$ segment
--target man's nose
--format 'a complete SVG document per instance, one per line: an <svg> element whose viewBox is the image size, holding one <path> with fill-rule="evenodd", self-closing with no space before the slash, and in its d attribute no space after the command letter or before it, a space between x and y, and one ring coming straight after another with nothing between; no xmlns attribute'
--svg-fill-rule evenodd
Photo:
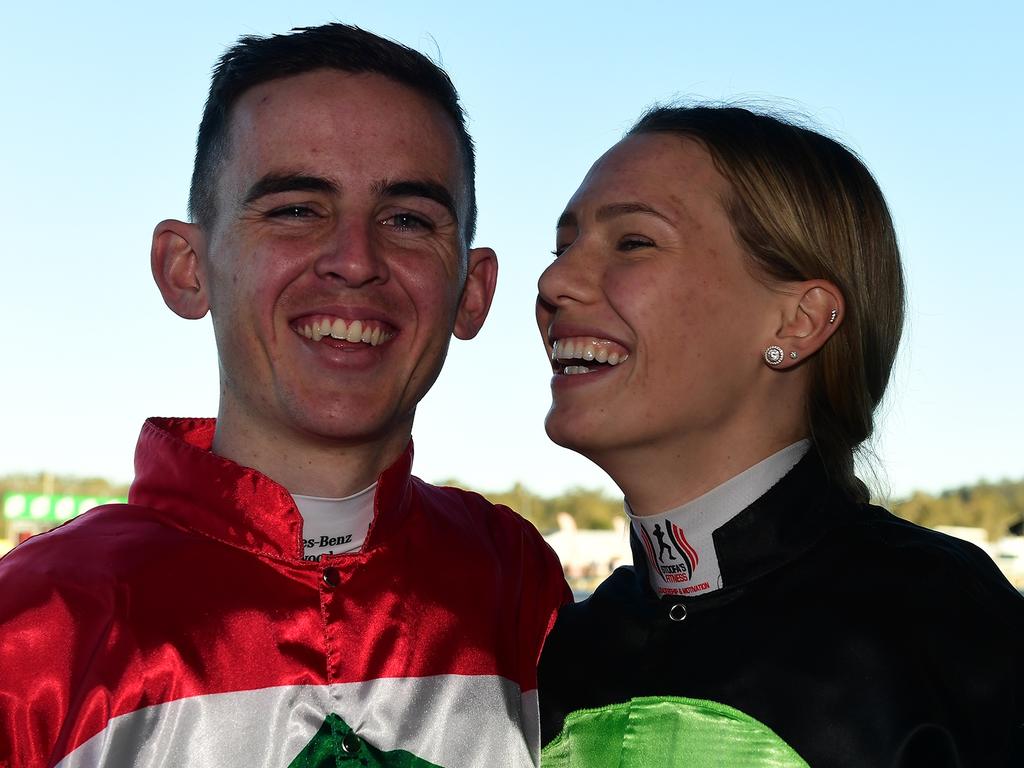
<svg viewBox="0 0 1024 768"><path fill-rule="evenodd" d="M379 245L373 240L372 225L361 222L349 222L341 224L329 242L325 243L322 251L317 257L314 268L318 277L329 279L340 280L350 287L357 287L369 283L386 281L388 274L387 262Z"/></svg>

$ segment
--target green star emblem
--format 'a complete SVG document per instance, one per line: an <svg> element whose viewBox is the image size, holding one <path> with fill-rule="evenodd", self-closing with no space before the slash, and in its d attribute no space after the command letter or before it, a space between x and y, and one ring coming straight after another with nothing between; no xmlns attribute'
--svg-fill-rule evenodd
<svg viewBox="0 0 1024 768"><path fill-rule="evenodd" d="M358 736L337 714L329 714L313 738L287 767L290 768L335 768L346 765L374 768L441 768L404 750L381 751Z"/></svg>

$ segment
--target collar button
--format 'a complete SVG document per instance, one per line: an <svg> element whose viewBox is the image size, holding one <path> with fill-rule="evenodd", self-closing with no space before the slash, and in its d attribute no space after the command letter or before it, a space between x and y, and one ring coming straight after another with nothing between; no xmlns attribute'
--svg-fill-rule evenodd
<svg viewBox="0 0 1024 768"><path fill-rule="evenodd" d="M330 588L336 588L340 583L340 573L336 568L328 567L322 572L322 580L324 585Z"/></svg>
<svg viewBox="0 0 1024 768"><path fill-rule="evenodd" d="M344 753L349 754L354 754L358 752L360 747L360 739L353 733L346 733L341 742L341 747Z"/></svg>
<svg viewBox="0 0 1024 768"><path fill-rule="evenodd" d="M687 616L687 611L686 606L682 603L676 603L671 606L668 611L668 615L669 619L675 622L681 622L685 620Z"/></svg>

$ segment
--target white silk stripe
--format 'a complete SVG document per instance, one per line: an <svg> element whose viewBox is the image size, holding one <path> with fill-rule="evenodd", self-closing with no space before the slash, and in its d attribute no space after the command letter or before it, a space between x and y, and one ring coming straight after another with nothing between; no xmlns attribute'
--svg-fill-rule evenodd
<svg viewBox="0 0 1024 768"><path fill-rule="evenodd" d="M152 706L112 719L104 730L60 761L56 768L97 768L104 765L125 768L285 768L316 734L328 714L335 713L372 746L384 751L402 749L445 768L536 767L539 763L539 720L536 691L521 693L515 682L496 676L443 675L419 678L395 678L326 686L286 686L197 696Z"/></svg>

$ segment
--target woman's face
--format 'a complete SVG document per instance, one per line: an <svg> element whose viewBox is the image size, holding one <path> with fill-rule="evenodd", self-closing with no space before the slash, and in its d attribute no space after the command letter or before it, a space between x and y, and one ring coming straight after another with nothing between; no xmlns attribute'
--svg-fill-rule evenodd
<svg viewBox="0 0 1024 768"><path fill-rule="evenodd" d="M536 316L549 356L553 354L552 403L545 425L551 439L606 466L618 451L634 449L678 450L681 440L692 446L755 426L763 403L750 401L766 371L762 355L780 321L778 294L754 277L722 204L730 194L728 182L717 172L707 151L698 142L667 134L645 134L624 139L596 162L558 221L555 259L540 277Z"/></svg>

